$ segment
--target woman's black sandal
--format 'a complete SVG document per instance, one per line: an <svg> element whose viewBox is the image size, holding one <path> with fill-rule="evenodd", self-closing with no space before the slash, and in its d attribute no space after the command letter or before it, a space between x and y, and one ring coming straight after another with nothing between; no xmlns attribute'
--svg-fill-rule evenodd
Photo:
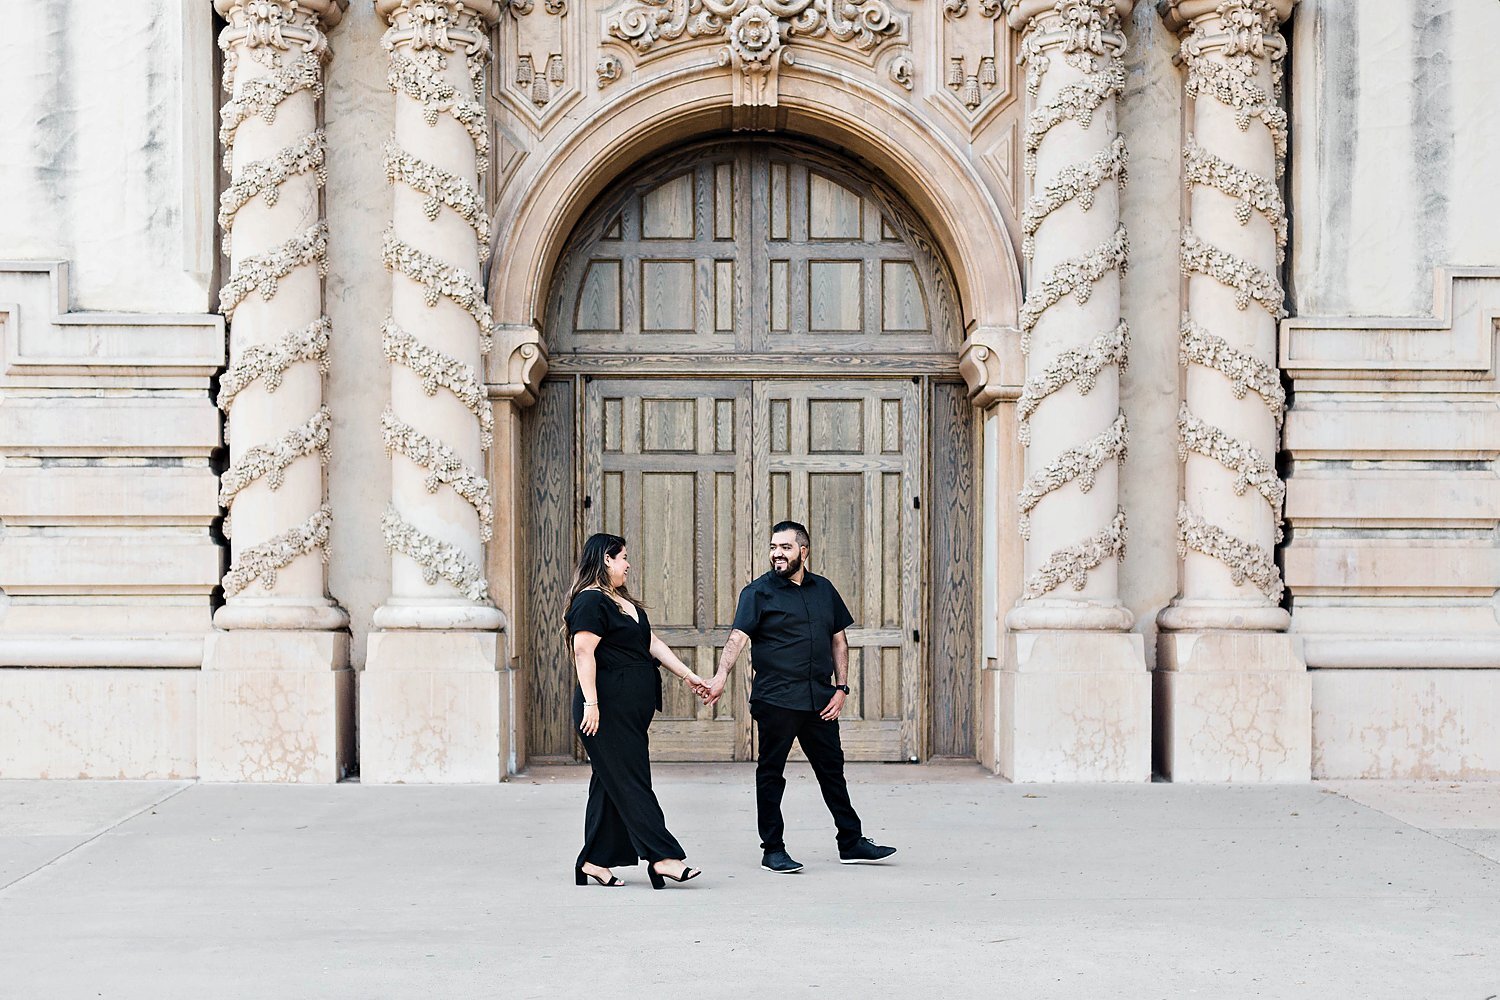
<svg viewBox="0 0 1500 1000"><path fill-rule="evenodd" d="M680 883L688 881L703 873L699 870L685 866L680 876L675 876L656 871L654 863L650 863L647 870L653 889L659 890L665 888L665 880L669 879L674 882Z"/></svg>
<svg viewBox="0 0 1500 1000"><path fill-rule="evenodd" d="M575 885L580 886L588 885L588 880L592 880L601 886L608 887L624 886L626 882L611 874L607 880L595 874L583 870L582 865L577 865L575 869Z"/></svg>

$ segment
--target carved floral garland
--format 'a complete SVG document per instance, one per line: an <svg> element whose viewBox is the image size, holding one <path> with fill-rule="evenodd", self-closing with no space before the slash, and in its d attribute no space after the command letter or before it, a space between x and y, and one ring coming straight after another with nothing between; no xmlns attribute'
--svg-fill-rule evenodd
<svg viewBox="0 0 1500 1000"><path fill-rule="evenodd" d="M1232 582L1238 586L1248 581L1263 593L1271 604L1279 604L1284 591L1281 578L1270 552L1263 547L1237 538L1194 513L1184 501L1178 510L1178 556L1185 556L1189 550L1196 551L1224 563L1229 570Z"/></svg>
<svg viewBox="0 0 1500 1000"><path fill-rule="evenodd" d="M423 484L429 493L435 493L443 483L451 486L457 494L474 508L481 524L481 538L486 541L492 539L494 517L489 484L483 473L467 465L455 451L396 418L395 414L387 407L381 418L382 435L387 453L399 453L428 471Z"/></svg>
<svg viewBox="0 0 1500 1000"><path fill-rule="evenodd" d="M1186 95L1195 99L1210 95L1234 112L1237 127L1242 131L1247 130L1252 120L1259 119L1268 129L1272 138L1278 179L1282 174L1288 146L1288 120L1286 112L1277 105L1268 91L1250 81L1250 73L1241 61L1224 62L1193 51L1186 39L1182 48L1188 67L1185 88ZM1248 69L1253 71L1253 61L1248 64Z"/></svg>
<svg viewBox="0 0 1500 1000"><path fill-rule="evenodd" d="M1118 510L1108 526L1083 542L1060 549L1051 554L1044 564L1027 580L1023 593L1025 599L1038 599L1053 591L1064 582L1069 582L1075 590L1082 590L1087 585L1088 573L1110 557L1124 558L1127 535L1126 517L1123 510Z"/></svg>
<svg viewBox="0 0 1500 1000"><path fill-rule="evenodd" d="M1109 0L1058 0L1051 9L1032 17L1023 34L1018 61L1026 67L1028 93L1034 100L1041 91L1042 78L1052 65L1052 50L1060 49L1068 66L1084 74L1027 115L1024 143L1027 177L1036 178L1039 150L1052 130L1067 120L1089 130L1096 112L1123 92L1125 81L1117 7ZM1027 204L1023 217L1023 254L1032 260L1043 223L1053 213L1075 201L1085 212L1092 208L1098 188L1110 181L1122 186L1127 180L1128 152L1122 136L1115 132L1106 145L1084 160L1063 166ZM1032 334L1045 312L1071 293L1080 304L1088 301L1095 286L1111 269L1123 274L1128 264L1129 244L1124 225L1086 254L1058 262L1030 290L1020 312L1021 348L1029 356ZM1121 319L1113 330L1097 335L1089 345L1061 351L1041 373L1028 379L1017 406L1021 444L1031 446L1030 420L1045 399L1070 383L1087 395L1106 366L1125 367L1129 341L1129 329ZM1021 535L1030 539L1030 515L1047 495L1076 479L1083 493L1092 490L1098 470L1109 460L1125 460L1129 434L1124 414L1119 412L1111 425L1094 437L1064 451L1028 478L1017 498ZM1109 526L1080 542L1054 551L1025 583L1024 599L1041 598L1067 581L1077 590L1086 588L1089 572L1111 557L1123 556L1126 532L1125 514L1118 508Z"/></svg>
<svg viewBox="0 0 1500 1000"><path fill-rule="evenodd" d="M1277 475L1274 467L1258 449L1197 418L1183 403L1178 418L1179 438L1178 451L1179 461L1186 462L1189 453L1196 453L1212 459L1236 475L1233 488L1236 495L1242 495L1252 486L1265 499L1277 521L1277 541L1281 540L1280 518L1286 487Z"/></svg>
<svg viewBox="0 0 1500 1000"><path fill-rule="evenodd" d="M1248 391L1254 391L1266 405L1279 430L1283 422L1285 407L1285 393L1276 368L1233 348L1222 338L1208 332L1184 314L1180 331L1179 361L1182 367L1194 362L1218 372L1230 381L1234 398L1243 399Z"/></svg>
<svg viewBox="0 0 1500 1000"><path fill-rule="evenodd" d="M388 509L381 522L382 532L387 548L411 558L421 569L424 581L432 585L440 578L445 579L472 601L488 601L487 584L478 566L456 547L424 533L409 523L393 507Z"/></svg>
<svg viewBox="0 0 1500 1000"><path fill-rule="evenodd" d="M382 345L386 360L409 369L420 378L424 392L431 397L439 387L447 389L477 417L481 428L481 447L487 451L492 445L493 414L485 391L472 367L440 351L422 344L413 336L400 328L392 319L386 319L382 329Z"/></svg>
<svg viewBox="0 0 1500 1000"><path fill-rule="evenodd" d="M321 375L329 372L328 353L332 322L324 315L302 330L289 332L274 343L252 345L243 352L239 362L230 366L221 377L216 404L222 411L228 413L234 397L259 379L268 393L273 393L280 387L284 374L294 363L313 362Z"/></svg>
<svg viewBox="0 0 1500 1000"><path fill-rule="evenodd" d="M277 573L300 556L317 551L325 563L332 517L331 509L324 503L301 525L240 553L233 566L223 579L223 586L226 596L234 597L258 579L267 590L275 586Z"/></svg>
<svg viewBox="0 0 1500 1000"><path fill-rule="evenodd" d="M1066 167L1051 180L1043 193L1030 199L1023 214L1023 255L1028 261L1034 256L1035 234L1046 217L1070 201L1076 200L1084 211L1092 209L1097 189L1107 180L1115 180L1122 189L1127 181L1128 152L1123 136L1117 134L1109 149L1098 152L1088 161Z"/></svg>
<svg viewBox="0 0 1500 1000"><path fill-rule="evenodd" d="M428 306L435 306L441 297L446 297L470 314L479 328L481 353L488 354L492 346L492 315L479 281L464 269L450 265L433 256L415 248L396 237L392 230L386 230L381 254L388 269L404 275L424 287L424 300Z"/></svg>
<svg viewBox="0 0 1500 1000"><path fill-rule="evenodd" d="M1031 333L1046 310L1071 293L1080 304L1088 302L1094 285L1107 271L1116 270L1123 274L1128 265L1129 243L1125 227L1122 223L1111 237L1087 254L1059 262L1027 297L1020 311L1021 343L1023 353L1029 353Z"/></svg>
<svg viewBox="0 0 1500 1000"><path fill-rule="evenodd" d="M270 491L277 491L283 484L286 469L302 456L316 454L321 464L327 464L331 414L324 405L305 423L290 430L269 445L259 445L248 449L221 477L219 504L229 510L224 520L222 529L226 537L233 537L232 510L237 495L254 482L265 476Z"/></svg>
<svg viewBox="0 0 1500 1000"><path fill-rule="evenodd" d="M262 196L267 207L274 207L279 200L280 186L292 176L312 172L319 188L326 184L326 133L320 128L280 151L270 159L245 164L236 171L233 183L221 194L218 223L224 231L223 251L229 253L232 225L237 212L256 196Z"/></svg>
<svg viewBox="0 0 1500 1000"><path fill-rule="evenodd" d="M488 255L490 235L490 220L484 209L480 193L476 185L403 151L392 142L386 145L384 166L389 183L399 182L428 197L423 202L423 214L431 221L435 221L442 207L447 206L474 229L480 246L482 262Z"/></svg>
<svg viewBox="0 0 1500 1000"><path fill-rule="evenodd" d="M309 89L316 100L324 94L320 59L304 52L289 64L280 66L270 73L247 81L241 90L220 109L221 127L219 136L226 170L231 166L233 148L239 126L251 118L258 116L267 123L273 123L280 104L293 94Z"/></svg>
<svg viewBox="0 0 1500 1000"><path fill-rule="evenodd" d="M1128 432L1126 418L1122 412L1110 427L1081 446L1065 450L1041 470L1028 478L1017 498L1017 504L1020 515L1019 530L1023 539L1030 539L1030 513L1045 496L1076 479L1083 493L1092 491L1099 470L1112 458L1123 464L1127 456Z"/></svg>
<svg viewBox="0 0 1500 1000"><path fill-rule="evenodd" d="M1239 167L1199 146L1190 135L1185 143L1183 164L1185 183L1190 187L1195 184L1214 188L1235 201L1235 218L1242 226L1248 224L1253 211L1261 214L1275 233L1278 264L1283 260L1288 237L1288 230L1284 203L1275 181Z"/></svg>
<svg viewBox="0 0 1500 1000"><path fill-rule="evenodd" d="M1080 394L1085 395L1092 391L1098 376L1108 365L1115 364L1122 373L1128 369L1129 330L1123 318L1113 331L1097 336L1087 349L1070 349L1061 353L1040 375L1027 381L1017 402L1016 411L1019 424L1018 434L1022 445L1030 445L1029 417L1039 408L1041 401L1066 385L1075 383Z"/></svg>
<svg viewBox="0 0 1500 1000"><path fill-rule="evenodd" d="M315 264L320 277L327 274L328 229L326 223L320 220L305 232L291 238L280 247L262 254L246 257L241 260L220 292L220 307L223 314L232 321L234 310L254 290L268 303L275 295L280 281L300 265Z"/></svg>
<svg viewBox="0 0 1500 1000"><path fill-rule="evenodd" d="M1276 320L1286 315L1283 305L1284 293L1281 284L1272 274L1244 259L1199 239L1192 229L1184 227L1181 248L1181 270L1184 275L1203 274L1234 290L1236 307L1244 311L1252 301L1264 308Z"/></svg>
<svg viewBox="0 0 1500 1000"><path fill-rule="evenodd" d="M435 126L441 114L447 114L464 127L470 136L476 151L476 173L487 174L490 142L486 112L481 103L460 98L455 87L438 74L446 64L446 56L429 49L414 59L393 51L387 81L390 88L415 100L422 105L424 121L430 126ZM475 93L482 92L482 68L475 87Z"/></svg>

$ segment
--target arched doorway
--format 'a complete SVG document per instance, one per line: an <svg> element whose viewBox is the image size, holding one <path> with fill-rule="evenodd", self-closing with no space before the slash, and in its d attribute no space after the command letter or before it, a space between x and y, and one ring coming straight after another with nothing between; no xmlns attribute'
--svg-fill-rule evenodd
<svg viewBox="0 0 1500 1000"><path fill-rule="evenodd" d="M615 530L631 540L635 589L651 607L656 630L701 674L713 671L741 586L763 571L770 524L787 516L807 523L814 537L813 567L838 585L858 622L850 631L852 696L842 732L850 759L898 760L974 755L973 447L970 409L956 363L961 338L951 276L919 221L892 191L858 164L818 146L777 139L723 139L680 149L625 176L582 217L555 270L544 325L552 372L523 424L525 536L532 547L517 638L527 691L528 756L569 760L577 755L570 721L571 665L556 631L573 555L581 538L596 530ZM740 664L731 694L710 711L674 682L651 736L661 759L728 760L753 757L746 665Z"/></svg>

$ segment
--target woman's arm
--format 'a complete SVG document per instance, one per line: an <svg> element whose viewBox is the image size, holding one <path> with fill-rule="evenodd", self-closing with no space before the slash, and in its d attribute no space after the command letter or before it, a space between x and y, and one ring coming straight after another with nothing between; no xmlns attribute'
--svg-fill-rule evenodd
<svg viewBox="0 0 1500 1000"><path fill-rule="evenodd" d="M667 667L669 671L696 689L701 688L705 683L702 678L684 664L665 642L652 631L650 646L650 653L652 657Z"/></svg>
<svg viewBox="0 0 1500 1000"><path fill-rule="evenodd" d="M600 641L600 635L581 630L573 635L573 653L578 682L584 698L584 712L580 730L586 735L596 735L599 725L599 714L597 688L597 670L594 652Z"/></svg>

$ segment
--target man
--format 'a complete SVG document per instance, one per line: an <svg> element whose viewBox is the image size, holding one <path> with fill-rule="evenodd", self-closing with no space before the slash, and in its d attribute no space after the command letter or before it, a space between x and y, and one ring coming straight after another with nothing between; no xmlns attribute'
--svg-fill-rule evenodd
<svg viewBox="0 0 1500 1000"><path fill-rule="evenodd" d="M758 728L757 805L764 870L788 875L804 868L786 852L781 802L785 786L784 767L794 740L800 744L816 775L825 802L835 820L841 864L879 862L895 853L895 848L880 846L862 835L861 821L851 805L844 776L838 719L848 693L848 644L844 631L854 620L830 581L805 569L811 541L806 528L797 522L783 521L773 526L770 546L771 570L742 589L731 633L705 700L712 705L723 693L728 674L748 641L752 646L751 714Z"/></svg>

